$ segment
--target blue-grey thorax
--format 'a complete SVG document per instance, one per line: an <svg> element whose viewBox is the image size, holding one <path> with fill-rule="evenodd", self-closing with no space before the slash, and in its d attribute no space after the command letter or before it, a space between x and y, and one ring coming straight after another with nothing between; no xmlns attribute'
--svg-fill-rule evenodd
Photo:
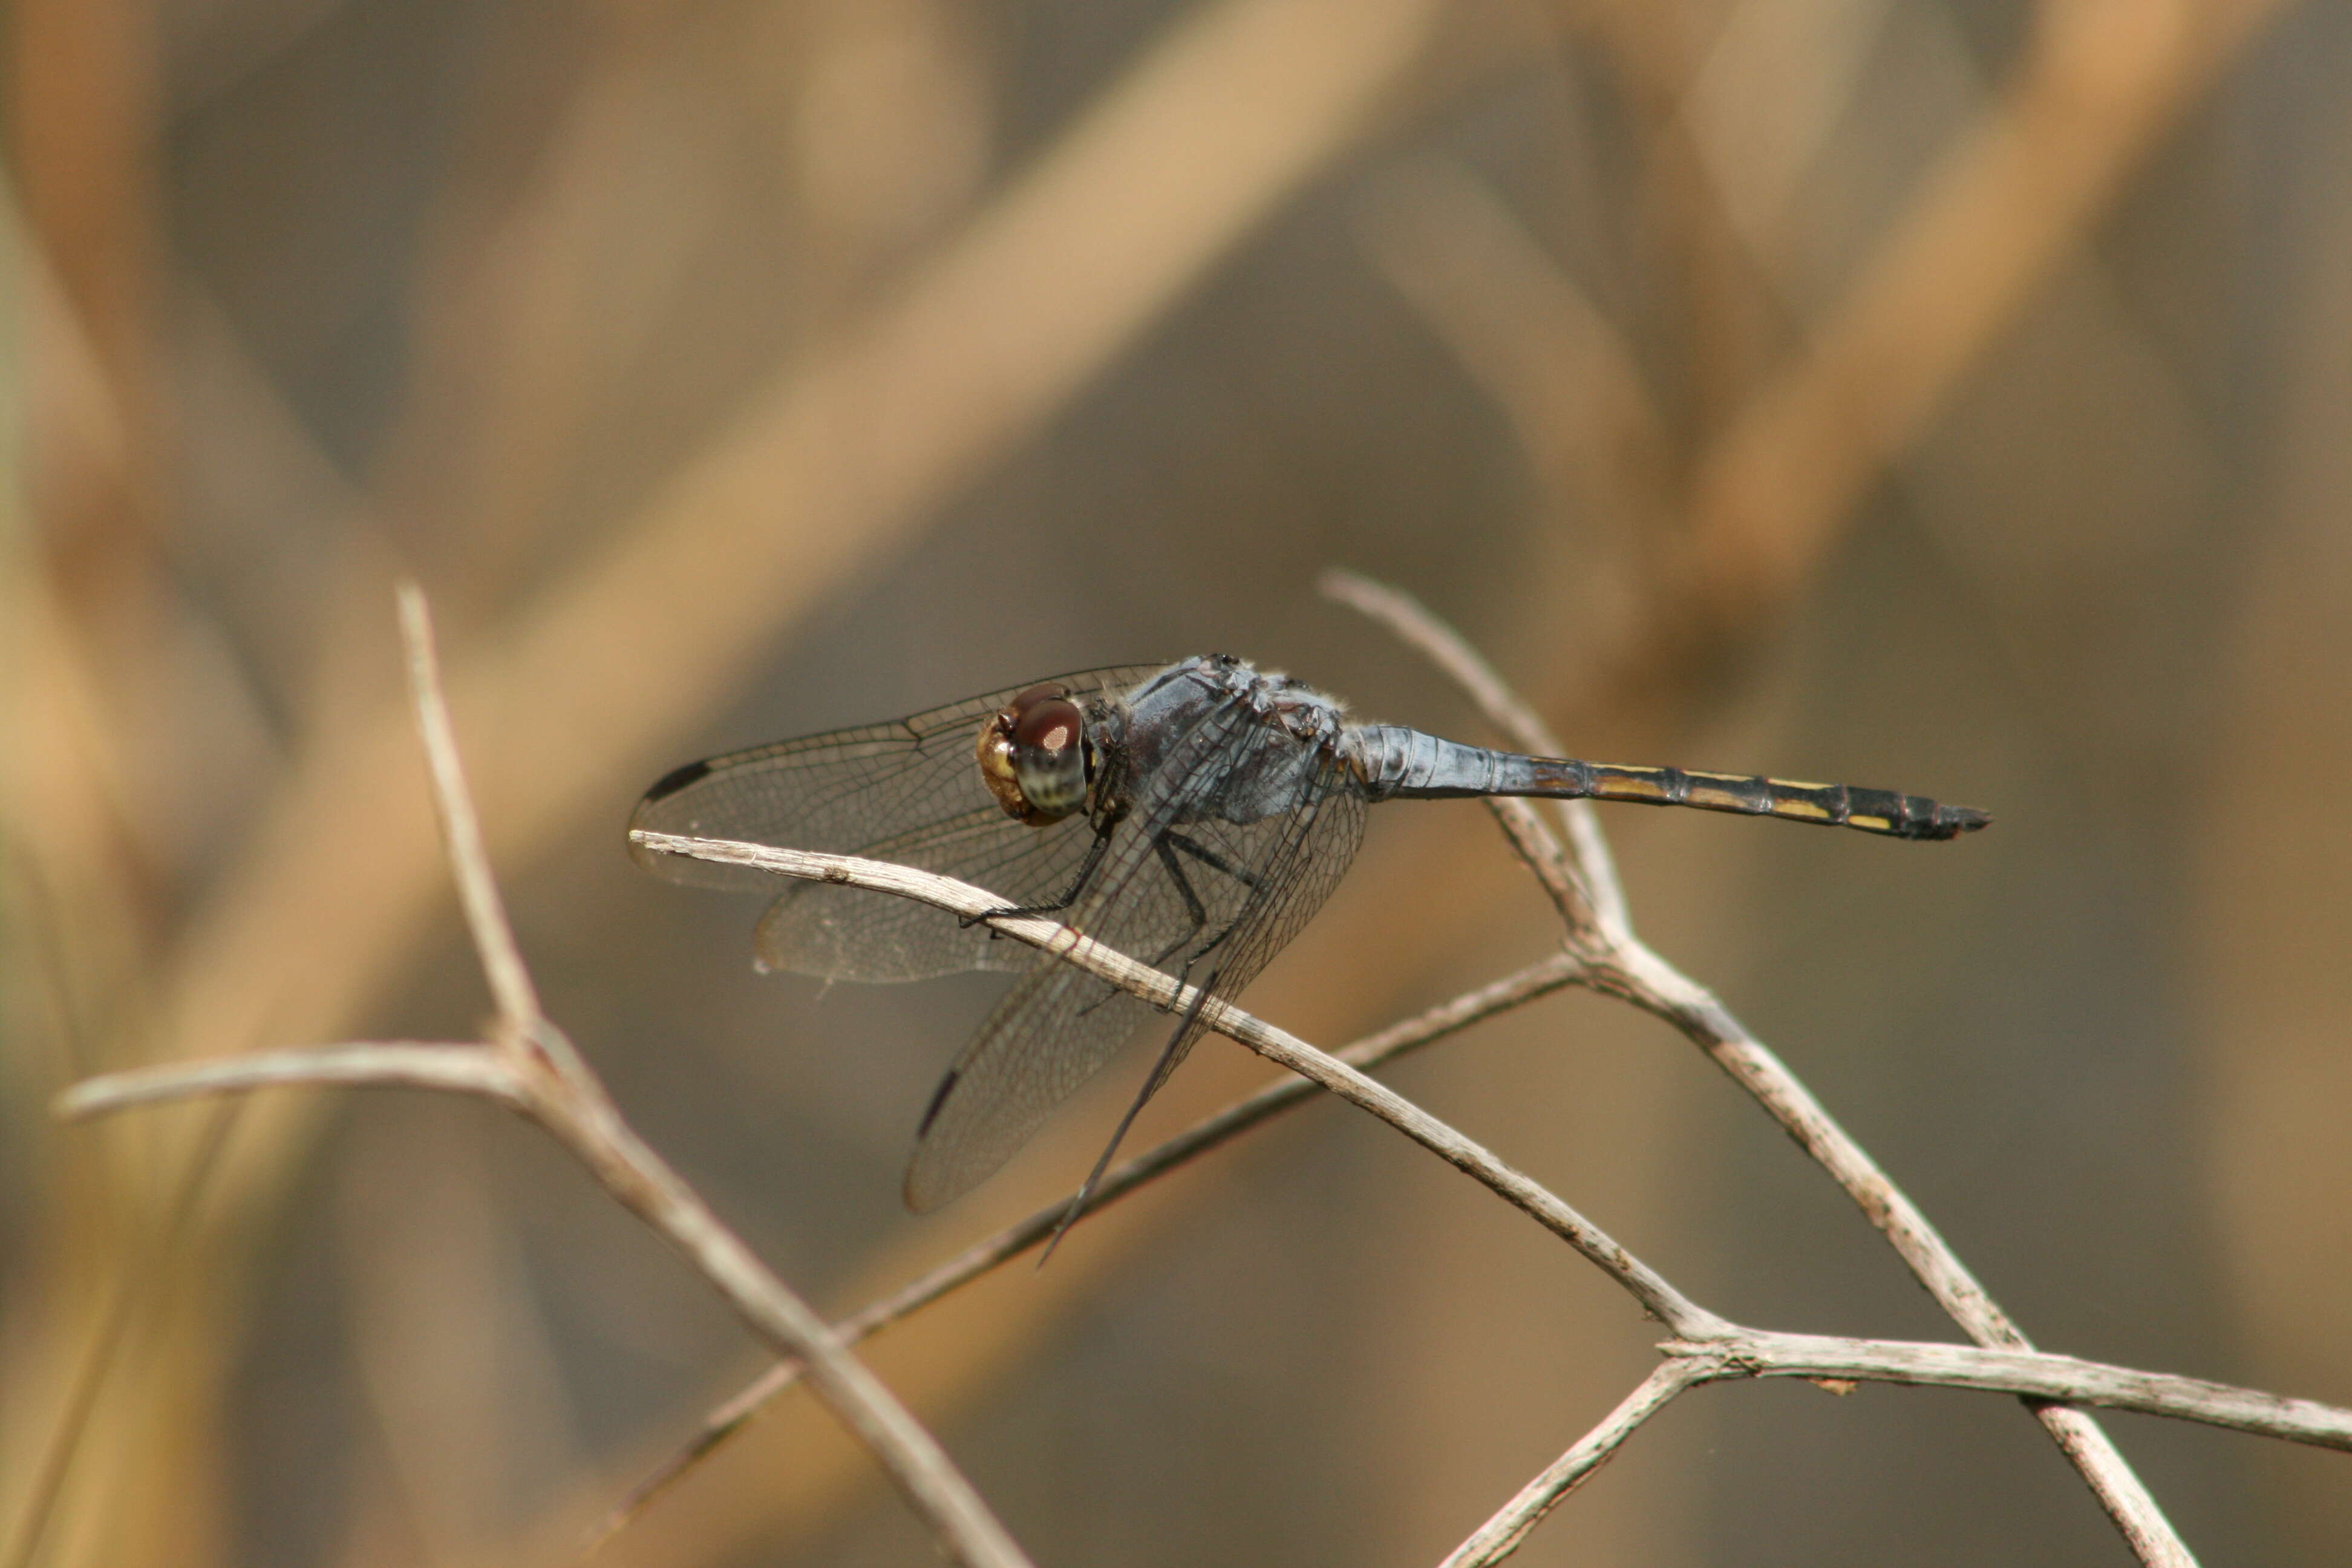
<svg viewBox="0 0 2352 1568"><path fill-rule="evenodd" d="M1320 790L1359 787L1352 771L1337 765L1348 732L1337 701L1282 675L1259 672L1244 661L1220 655L1191 658L1156 674L1106 715L1114 744L1123 744L1128 758L1129 808L1150 813L1202 769L1211 769L1215 782L1175 805L1170 822L1219 820L1244 825L1288 812Z"/></svg>
<svg viewBox="0 0 2352 1568"><path fill-rule="evenodd" d="M1315 792L1347 788L1370 803L1395 798L1444 798L1498 795L1587 793L1586 763L1517 755L1464 744L1401 726L1348 724L1339 701L1280 674L1265 673L1228 656L1202 656L1170 666L1099 715L1106 739L1127 752L1127 775L1115 785L1129 809L1150 811L1200 768L1213 769L1220 782L1174 808L1167 822L1214 819L1245 825L1292 810ZM1227 715L1237 704L1244 711L1238 736Z"/></svg>

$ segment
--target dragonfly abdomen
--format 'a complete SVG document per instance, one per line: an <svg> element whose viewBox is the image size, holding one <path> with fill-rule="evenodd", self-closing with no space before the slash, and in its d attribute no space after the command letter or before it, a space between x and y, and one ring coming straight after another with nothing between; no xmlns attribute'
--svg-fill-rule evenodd
<svg viewBox="0 0 2352 1568"><path fill-rule="evenodd" d="M1683 770L1672 767L1641 767L1577 763L1584 787L1575 792L1593 798L1646 804L1681 805L1852 828L1906 839L1948 839L1982 827L1990 820L1983 812L1893 791L1836 784L1827 784Z"/></svg>
<svg viewBox="0 0 2352 1568"><path fill-rule="evenodd" d="M1658 767L1621 766L1570 759L1538 758L1467 746L1401 727L1367 726L1352 731L1357 765L1370 798L1456 798L1499 795L1554 798L1590 798L1659 805L1678 805L1850 828L1906 839L1948 839L1986 826L1985 813L1893 791Z"/></svg>

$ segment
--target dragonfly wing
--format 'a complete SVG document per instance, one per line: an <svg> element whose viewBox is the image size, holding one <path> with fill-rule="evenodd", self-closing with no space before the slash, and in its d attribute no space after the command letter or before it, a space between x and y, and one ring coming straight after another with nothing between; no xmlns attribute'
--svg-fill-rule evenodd
<svg viewBox="0 0 2352 1568"><path fill-rule="evenodd" d="M1176 765L1117 830L1102 868L1074 912L1071 923L1129 956L1211 984L1213 994L1228 995L1248 983L1310 917L1342 875L1360 838L1363 802L1333 765L1293 811L1242 825L1207 816L1223 748L1246 741L1247 710L1207 718L1170 753ZM959 1058L933 1101L907 1175L906 1200L919 1212L941 1205L993 1173L1058 1105L1103 1066L1146 1016L1147 1005L1050 957L1017 984ZM1196 1018L1182 1025L1144 1093L1153 1092L1203 1028Z"/></svg>
<svg viewBox="0 0 2352 1568"><path fill-rule="evenodd" d="M1152 1012L1149 1005L1056 960L1044 959L1015 983L943 1079L922 1124L904 1184L905 1202L916 1213L928 1213L960 1196L1000 1168L1033 1134L1049 1113L1099 1069Z"/></svg>
<svg viewBox="0 0 2352 1568"><path fill-rule="evenodd" d="M903 1190L909 1207L922 1213L942 1205L992 1174L1034 1131L1048 1113L1102 1067L1149 1012L1146 1005L1058 960L1039 955L960 1055L938 1089L920 1127ZM1182 900L1160 888L1154 842L1171 809L1169 788L1182 789L1187 776L1203 775L1248 720L1247 709L1237 704L1209 709L1163 752L1176 765L1159 769L1150 778L1129 781L1138 796L1113 829L1100 864L1063 921L1130 956L1150 962L1185 931L1190 916Z"/></svg>
<svg viewBox="0 0 2352 1568"><path fill-rule="evenodd" d="M1308 797L1297 809L1249 825L1205 824L1189 834L1255 869L1256 885L1245 888L1221 939L1192 960L1191 978L1216 1000L1229 999L1252 983L1320 909L1349 867L1362 839L1366 804L1335 754L1326 762ZM1197 1015L1187 1019L1171 1037L1137 1103L1155 1093L1208 1027Z"/></svg>
<svg viewBox="0 0 2352 1568"><path fill-rule="evenodd" d="M633 814L630 828L870 856L958 876L1020 901L1048 901L1065 889L1084 855L1091 831L1080 818L1037 829L1017 823L998 809L981 779L972 751L981 727L1024 687L965 700L891 723L864 726L770 745L689 764L656 784ZM954 917L865 890L808 886L787 891L762 920L756 949L762 966L842 979L906 979L972 969L1017 967L1024 961L989 943L986 931L959 930ZM666 879L723 889L773 892L778 879L768 873L632 847L640 864ZM1058 677L1079 701L1131 689L1158 667L1129 665Z"/></svg>
<svg viewBox="0 0 2352 1568"><path fill-rule="evenodd" d="M900 982L977 970L1018 971L1029 968L1034 951L927 904L865 889L803 882L786 889L764 913L754 932L754 958L760 969L868 983ZM1012 821L992 801L964 815L861 850L871 858L929 869L986 888L1013 908L1052 903L1067 893L1094 839L1093 830L1078 818L1034 829Z"/></svg>

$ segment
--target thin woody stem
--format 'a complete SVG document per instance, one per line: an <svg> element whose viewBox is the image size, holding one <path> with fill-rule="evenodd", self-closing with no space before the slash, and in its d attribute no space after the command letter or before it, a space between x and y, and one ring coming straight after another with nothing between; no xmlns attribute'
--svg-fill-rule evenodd
<svg viewBox="0 0 2352 1568"><path fill-rule="evenodd" d="M1717 998L1635 939L1625 921L1608 918L1602 892L1615 886L1613 870L1586 856L1587 837L1570 818L1572 851L1564 847L1523 802L1496 800L1487 804L1563 915L1570 950L1584 957L1592 988L1623 998L1670 1023L1705 1050L1783 1127L1852 1198L1949 1315L1980 1345L2029 1350L2029 1342L1920 1211L1777 1057L1734 1018ZM1536 716L1450 626L1402 590L1349 576L1326 582L1326 591L1379 621L1454 678L1517 742L1534 750L1557 746ZM2079 1411L2033 1403L2029 1407L2079 1471L2144 1562L2179 1566L2195 1561L2146 1487L2093 1418Z"/></svg>
<svg viewBox="0 0 2352 1568"><path fill-rule="evenodd" d="M1476 1022L1575 983L1581 964L1569 954L1557 954L1366 1037L1335 1053L1339 1059L1366 1072ZM853 1344L911 1315L1045 1240L1068 1210L1058 1202L1005 1227L835 1324L836 1335ZM1257 1125L1318 1095L1318 1086L1300 1077L1287 1077L1202 1121L1182 1133L1113 1168L1095 1191L1085 1212L1096 1213ZM803 1366L790 1360L777 1363L709 1413L698 1433L632 1488L599 1527L595 1539L603 1540L620 1530L659 1493L753 1419L761 1410L800 1381Z"/></svg>

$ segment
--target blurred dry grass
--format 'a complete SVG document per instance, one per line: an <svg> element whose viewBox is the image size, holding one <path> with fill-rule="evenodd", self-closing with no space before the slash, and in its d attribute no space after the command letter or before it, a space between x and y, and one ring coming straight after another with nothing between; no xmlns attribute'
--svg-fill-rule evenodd
<svg viewBox="0 0 2352 1568"><path fill-rule="evenodd" d="M386 583L402 563L442 606L467 760L542 985L643 1125L787 1271L848 1306L1075 1175L1122 1088L1108 1085L971 1205L918 1224L893 1210L905 1135L974 994L953 985L824 999L744 975L746 910L703 907L630 877L617 826L646 778L702 750L903 710L1047 669L1223 647L1284 663L1385 716L1466 728L1428 676L1310 595L1328 561L1408 583L1472 632L1585 753L1891 782L1992 807L1998 831L1943 854L1646 815L1616 826L1643 931L1757 1023L1870 1143L2045 1345L2345 1401L2347 1268L2346 814L2331 807L2352 733L2352 24L2339 7L2228 0L1237 0L1175 6L886 0L482 7L310 0L24 0L10 11L12 520L5 542L5 1051L0 1061L0 1533L16 1529L110 1300L129 1304L39 1561L59 1563L557 1561L619 1487L751 1367L726 1321L541 1149L467 1107L283 1097L247 1109L185 1234L159 1245L204 1118L58 1131L45 1100L92 1068L364 1032L461 1032L483 1003L458 951L397 691ZM1042 1562L1430 1560L1631 1384L1643 1326L1473 1195L1337 1115L1311 1116L1083 1231L1045 1272L992 1280L874 1349ZM1590 1000L1549 1004L1404 1069L1410 1087L1730 1310L1787 1328L1944 1332L1862 1226L1693 1059ZM1532 1542L1523 1561L2065 1561L2120 1552L2062 1462L2006 1402L1739 1388L1675 1413ZM1254 1009L1330 1042L1530 952L1542 921L1476 812L1399 808ZM616 1562L900 1561L919 1540L848 1448L800 1409L773 1416L621 1539ZM2352 1484L2337 1458L2118 1422L2160 1500L2217 1562L2325 1562L2352 1554ZM1153 1112L1163 1127L1255 1079L1240 1053L1203 1050Z"/></svg>

